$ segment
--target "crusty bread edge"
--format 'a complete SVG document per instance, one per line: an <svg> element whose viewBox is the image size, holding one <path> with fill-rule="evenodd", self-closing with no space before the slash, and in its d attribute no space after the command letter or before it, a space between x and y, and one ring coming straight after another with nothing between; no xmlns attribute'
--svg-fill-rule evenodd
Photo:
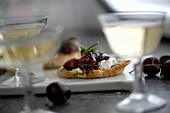
<svg viewBox="0 0 170 113"><path fill-rule="evenodd" d="M62 54L53 58L52 58L48 61L43 64L43 68L46 69L51 69L61 67L65 64L64 63L70 59L78 57L81 57L81 53L77 51L75 52L74 52L70 54Z"/></svg>
<svg viewBox="0 0 170 113"><path fill-rule="evenodd" d="M122 61L118 61L118 63L111 68L110 68L103 70L93 70L88 73L78 73L78 71L74 69L70 71L67 70L62 67L58 69L57 74L58 76L66 78L85 78L89 79L94 78L102 78L114 76L118 75L122 73L123 73L125 67L129 64L130 64L131 61L129 60L124 60Z"/></svg>

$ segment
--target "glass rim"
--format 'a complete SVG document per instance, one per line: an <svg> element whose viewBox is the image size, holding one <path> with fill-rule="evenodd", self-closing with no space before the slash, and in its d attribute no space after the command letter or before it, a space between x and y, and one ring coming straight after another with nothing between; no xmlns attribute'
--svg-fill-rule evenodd
<svg viewBox="0 0 170 113"><path fill-rule="evenodd" d="M97 17L98 20L100 24L100 26L104 26L111 25L111 24L106 22L109 22L105 20L111 19L115 19L115 21L117 17L119 19L121 16L126 18L129 19L127 18L131 19L135 17L138 18L138 16L140 16L139 19L142 15L143 17L141 19L143 18L148 19L156 19L156 17L160 18L161 22L164 22L166 17L166 12L162 11L122 11L118 12L104 13L99 14Z"/></svg>
<svg viewBox="0 0 170 113"><path fill-rule="evenodd" d="M47 22L48 16L44 15L30 15L28 16L18 16L8 17L0 18L0 27L11 25L16 24L31 23L32 23L42 20L46 20Z"/></svg>
<svg viewBox="0 0 170 113"><path fill-rule="evenodd" d="M104 13L99 14L99 16L102 15L112 15L115 14L113 15L118 14L159 14L164 15L168 12L160 11L120 11L118 12Z"/></svg>
<svg viewBox="0 0 170 113"><path fill-rule="evenodd" d="M167 13L168 12L160 11L121 11L117 12L105 13L102 13L97 16L98 20L100 20L100 21L104 19L102 18L105 18L107 16L116 15L114 16L119 15L143 15L141 14L146 15L161 15L164 20L165 18L165 17Z"/></svg>
<svg viewBox="0 0 170 113"><path fill-rule="evenodd" d="M63 30L63 27L62 26L58 26L56 27L47 27L43 29L40 33L34 36L27 38L18 39L14 40L4 40L0 41L0 46L14 46L12 45L21 46L31 44L36 44L40 42L49 41L47 40L54 39L60 37L61 34Z"/></svg>

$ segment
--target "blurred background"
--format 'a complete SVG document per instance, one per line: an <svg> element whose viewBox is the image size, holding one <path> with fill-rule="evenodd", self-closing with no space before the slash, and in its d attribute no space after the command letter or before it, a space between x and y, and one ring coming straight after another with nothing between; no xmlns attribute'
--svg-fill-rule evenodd
<svg viewBox="0 0 170 113"><path fill-rule="evenodd" d="M100 41L100 45L105 46L102 48L108 48L100 27L99 23L97 19L97 15L103 13L109 12L128 11L166 11L167 13L165 24L164 34L164 38L169 38L170 40L170 31L169 33L170 25L170 0L0 0L0 18L16 16L38 15L46 15L49 17L48 20L48 26L53 26L60 25L64 26L65 31L63 36L65 37L69 37L74 36L80 38L81 42L82 42L87 46L88 46L99 40ZM111 52L109 49L105 51L107 52Z"/></svg>
<svg viewBox="0 0 170 113"><path fill-rule="evenodd" d="M62 25L63 25L66 31L93 31L99 29L100 29L97 19L98 18L96 18L99 13L103 13L105 12L103 8L104 7L101 7L98 1L99 0L0 0L0 16L1 18L6 17L16 16L35 15L46 15L49 17L48 24L49 26Z"/></svg>

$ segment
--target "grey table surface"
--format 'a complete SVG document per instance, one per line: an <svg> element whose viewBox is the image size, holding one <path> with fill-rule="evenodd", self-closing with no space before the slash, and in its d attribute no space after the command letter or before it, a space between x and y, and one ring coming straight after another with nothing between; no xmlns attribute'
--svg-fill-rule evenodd
<svg viewBox="0 0 170 113"><path fill-rule="evenodd" d="M120 91L108 91L104 92L98 92L78 93L73 93L70 98L67 102L63 104L50 109L51 110L60 113L118 113L115 108L116 104L130 94L130 92ZM162 80L156 77L152 78L146 78L146 91L153 93L157 95L166 99L167 100L167 104L164 108L154 111L148 113L170 113L170 80ZM63 35L63 37L76 36L80 41L80 42L84 44L84 46L88 46L92 44L97 41L100 41L100 46L102 46L106 53L111 53L111 51L108 46L106 41L102 33L88 32L68 32ZM17 113L22 110L24 104L23 103L23 96L1 96L0 99L0 113ZM170 40L165 38L163 38L160 45L157 50L154 54L155 56L159 57L164 54L169 52L170 48ZM49 101L45 95L36 95L36 101L35 103L36 107L41 108L49 109L45 105L50 102Z"/></svg>

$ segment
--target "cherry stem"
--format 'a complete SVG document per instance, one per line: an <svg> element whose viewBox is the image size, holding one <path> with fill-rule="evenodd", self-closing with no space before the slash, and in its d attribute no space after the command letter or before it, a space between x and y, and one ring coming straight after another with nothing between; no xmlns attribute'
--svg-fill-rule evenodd
<svg viewBox="0 0 170 113"><path fill-rule="evenodd" d="M162 64L145 64L147 65L142 65L145 66L162 66ZM130 73L130 74L136 70L134 69L128 73Z"/></svg>
<svg viewBox="0 0 170 113"><path fill-rule="evenodd" d="M134 69L128 73L132 74L133 71L134 73L135 69Z"/></svg>
<svg viewBox="0 0 170 113"><path fill-rule="evenodd" d="M147 65L142 65L145 66L162 66L162 64L145 64Z"/></svg>

